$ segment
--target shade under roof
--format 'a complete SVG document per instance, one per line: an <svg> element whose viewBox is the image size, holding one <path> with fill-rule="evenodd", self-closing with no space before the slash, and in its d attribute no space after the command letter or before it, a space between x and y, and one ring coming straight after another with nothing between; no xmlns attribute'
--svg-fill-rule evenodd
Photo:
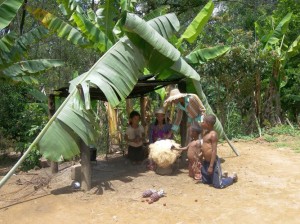
<svg viewBox="0 0 300 224"><path fill-rule="evenodd" d="M158 89L171 84L178 84L182 79L171 80L167 80L161 81L152 79L153 75L149 75L143 77L139 79L137 83L134 87L132 91L127 98L135 98L143 96ZM108 101L107 100L103 92L98 88L90 88L90 95L91 99L106 101ZM69 90L68 92L69 87L63 87L56 90L54 90L54 95L61 97L67 97L69 94Z"/></svg>

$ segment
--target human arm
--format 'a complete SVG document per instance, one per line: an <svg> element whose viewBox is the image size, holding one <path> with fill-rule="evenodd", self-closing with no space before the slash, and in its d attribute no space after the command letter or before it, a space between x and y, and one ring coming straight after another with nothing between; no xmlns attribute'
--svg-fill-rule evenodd
<svg viewBox="0 0 300 224"><path fill-rule="evenodd" d="M217 155L217 147L218 137L217 132L213 131L212 132L210 138L212 150L210 164L208 169L208 173L211 174L213 173L213 169L214 165Z"/></svg>
<svg viewBox="0 0 300 224"><path fill-rule="evenodd" d="M128 135L126 133L125 135L125 142L126 140L129 144L129 142L134 142L134 139L129 139Z"/></svg>

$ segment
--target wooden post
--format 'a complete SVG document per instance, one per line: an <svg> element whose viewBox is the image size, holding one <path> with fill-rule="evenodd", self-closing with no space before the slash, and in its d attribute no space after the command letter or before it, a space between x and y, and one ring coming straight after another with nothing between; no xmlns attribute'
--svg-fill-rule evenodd
<svg viewBox="0 0 300 224"><path fill-rule="evenodd" d="M80 150L81 154L80 153L81 159L81 189L83 189L85 191L89 191L91 188L91 172L90 153L90 148L81 140L80 146Z"/></svg>
<svg viewBox="0 0 300 224"><path fill-rule="evenodd" d="M181 143L182 146L186 146L189 143L187 125L187 117L186 113L183 113L183 114L180 126ZM186 93L186 84L185 82L181 82L178 84L178 88L181 93Z"/></svg>
<svg viewBox="0 0 300 224"><path fill-rule="evenodd" d="M55 96L54 94L50 94L48 97L48 106L49 120L55 113ZM56 162L51 161L51 170L52 174L58 173L58 163Z"/></svg>
<svg viewBox="0 0 300 224"><path fill-rule="evenodd" d="M146 110L145 112L146 105L146 101L144 96L141 96L140 99L140 106L141 122L142 126L145 127L146 125L146 120L145 122L146 114Z"/></svg>

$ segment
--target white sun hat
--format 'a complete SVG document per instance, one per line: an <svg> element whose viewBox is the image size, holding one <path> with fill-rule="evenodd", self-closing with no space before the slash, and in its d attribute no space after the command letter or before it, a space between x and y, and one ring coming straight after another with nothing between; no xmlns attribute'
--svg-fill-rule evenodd
<svg viewBox="0 0 300 224"><path fill-rule="evenodd" d="M173 88L170 92L169 97L165 100L164 104L166 104L172 102L174 100L182 98L188 95L185 93L180 93L180 92L176 87L174 90Z"/></svg>
<svg viewBox="0 0 300 224"><path fill-rule="evenodd" d="M160 107L155 110L155 114L165 114L165 111L163 107Z"/></svg>

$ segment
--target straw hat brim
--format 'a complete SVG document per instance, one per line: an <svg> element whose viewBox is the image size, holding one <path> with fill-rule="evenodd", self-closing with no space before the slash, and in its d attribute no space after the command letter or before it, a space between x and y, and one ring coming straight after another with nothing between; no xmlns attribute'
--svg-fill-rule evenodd
<svg viewBox="0 0 300 224"><path fill-rule="evenodd" d="M174 95L167 98L164 103L165 104L172 102L174 100L182 98L188 95L185 93L180 93L175 95Z"/></svg>

